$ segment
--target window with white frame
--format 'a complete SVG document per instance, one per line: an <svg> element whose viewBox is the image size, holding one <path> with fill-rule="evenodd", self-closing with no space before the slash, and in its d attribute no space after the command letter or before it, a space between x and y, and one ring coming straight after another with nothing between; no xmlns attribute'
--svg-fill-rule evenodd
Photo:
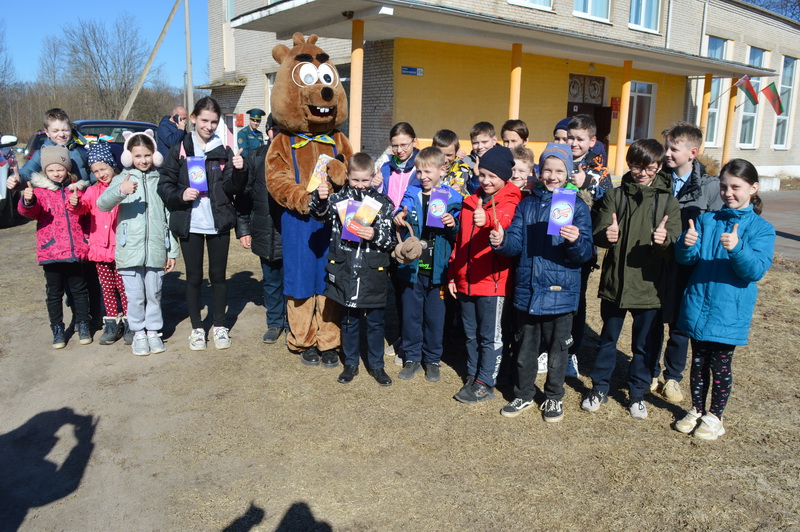
<svg viewBox="0 0 800 532"><path fill-rule="evenodd" d="M712 80L710 95L710 102L708 112L708 119L706 133L706 144L710 146L716 146L718 131L721 103L721 97L723 89L723 79L716 78ZM718 37L708 36L707 53L707 57L722 60L726 58L726 40Z"/></svg>
<svg viewBox="0 0 800 532"><path fill-rule="evenodd" d="M632 142L638 139L649 138L652 130L655 98L655 84L632 81L631 83L630 106L627 131L627 141Z"/></svg>
<svg viewBox="0 0 800 532"><path fill-rule="evenodd" d="M775 148L786 148L788 144L789 112L793 95L793 91L795 76L796 59L788 56L784 56L780 84L780 97L783 104L784 112L776 118L776 123L773 143Z"/></svg>
<svg viewBox="0 0 800 532"><path fill-rule="evenodd" d="M630 17L629 22L632 27L656 31L659 29L659 19L661 4L660 0L631 0Z"/></svg>
<svg viewBox="0 0 800 532"><path fill-rule="evenodd" d="M509 4L521 6L525 7L544 8L552 11L553 0L507 0Z"/></svg>
<svg viewBox="0 0 800 532"><path fill-rule="evenodd" d="M742 110L740 126L739 146L745 148L751 148L755 147L756 134L758 114L758 107L751 102L746 96ZM765 56L765 50L754 47L750 47L748 55L748 64L758 67L763 67ZM761 88L761 79L756 77L750 79L757 96Z"/></svg>
<svg viewBox="0 0 800 532"><path fill-rule="evenodd" d="M609 0L574 0L574 13L581 14L594 18L605 20L609 20Z"/></svg>

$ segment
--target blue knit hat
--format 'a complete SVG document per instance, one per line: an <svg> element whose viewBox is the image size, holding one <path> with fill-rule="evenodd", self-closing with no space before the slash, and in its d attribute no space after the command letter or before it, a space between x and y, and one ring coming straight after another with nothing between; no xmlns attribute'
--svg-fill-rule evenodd
<svg viewBox="0 0 800 532"><path fill-rule="evenodd" d="M118 167L119 163L115 159L111 151L107 142L97 142L91 144L88 149L87 152L88 165L90 166L96 162L103 162L113 168Z"/></svg>
<svg viewBox="0 0 800 532"><path fill-rule="evenodd" d="M507 181L511 178L514 165L515 164L511 150L499 144L497 144L480 156L478 162L479 167L489 170L505 181Z"/></svg>
<svg viewBox="0 0 800 532"><path fill-rule="evenodd" d="M559 121L554 128L554 133L558 130L563 130L567 131L569 130L568 126L570 122L572 119L572 117L568 117Z"/></svg>
<svg viewBox="0 0 800 532"><path fill-rule="evenodd" d="M543 168L544 163L547 158L554 157L562 161L565 165L568 177L572 173L573 163L573 159L570 146L566 144L562 144L550 142L540 156L539 163L539 169Z"/></svg>

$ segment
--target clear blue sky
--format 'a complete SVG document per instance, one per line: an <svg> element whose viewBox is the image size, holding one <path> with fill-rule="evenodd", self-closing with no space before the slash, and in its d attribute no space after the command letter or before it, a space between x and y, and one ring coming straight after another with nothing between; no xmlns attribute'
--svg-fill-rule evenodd
<svg viewBox="0 0 800 532"><path fill-rule="evenodd" d="M110 29L118 16L123 12L134 16L149 56L175 0L139 0L125 1L113 0L82 2L59 0L30 0L17 5L26 13L24 17L10 17L5 20L5 42L13 61L18 81L34 81L37 74L40 51L43 39L56 37L52 34L58 27L78 24L80 20L107 21ZM154 65L162 64L165 80L171 85L181 88L186 64L184 21L184 5L181 3L156 57ZM208 83L208 9L207 0L189 0L190 10L193 81L194 85Z"/></svg>

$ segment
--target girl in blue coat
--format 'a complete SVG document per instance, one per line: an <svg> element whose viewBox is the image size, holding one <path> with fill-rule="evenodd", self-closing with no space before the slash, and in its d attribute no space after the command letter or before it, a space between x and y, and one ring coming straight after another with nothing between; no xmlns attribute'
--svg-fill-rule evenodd
<svg viewBox="0 0 800 532"><path fill-rule="evenodd" d="M751 163L742 159L734 159L727 163L720 172L720 193L725 206L719 211L702 214L695 223L690 220L688 229L679 239L675 249L677 262L695 266L684 296L677 327L691 338L693 353L690 381L693 407L676 425L677 430L705 440L714 440L725 433L722 421L722 414L729 398L732 382L731 363L735 345L746 345L757 294L756 282L762 278L772 264L775 235L774 227L761 217L762 203L757 193L759 188L757 171ZM712 388L710 409L705 408L708 389Z"/></svg>

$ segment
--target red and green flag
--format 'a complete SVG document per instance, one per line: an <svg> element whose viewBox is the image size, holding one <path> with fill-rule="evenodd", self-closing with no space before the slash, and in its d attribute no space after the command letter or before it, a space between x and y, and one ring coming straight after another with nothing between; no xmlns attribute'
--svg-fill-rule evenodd
<svg viewBox="0 0 800 532"><path fill-rule="evenodd" d="M776 87L775 82L773 82L765 88L760 92L764 93L770 104L771 104L777 115L783 115L784 109L780 95Z"/></svg>
<svg viewBox="0 0 800 532"><path fill-rule="evenodd" d="M748 75L744 75L744 76L734 83L734 86L738 86L742 88L745 94L750 101L754 105L758 105L758 95L752 84Z"/></svg>

